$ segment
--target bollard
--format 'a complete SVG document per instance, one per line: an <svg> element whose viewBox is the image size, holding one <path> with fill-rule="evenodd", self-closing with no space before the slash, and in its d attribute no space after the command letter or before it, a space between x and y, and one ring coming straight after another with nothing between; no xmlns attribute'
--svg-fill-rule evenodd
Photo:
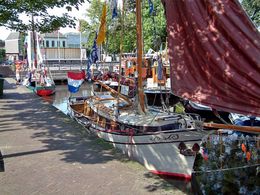
<svg viewBox="0 0 260 195"><path fill-rule="evenodd" d="M3 157L1 151L0 152L0 172L4 172L5 170Z"/></svg>

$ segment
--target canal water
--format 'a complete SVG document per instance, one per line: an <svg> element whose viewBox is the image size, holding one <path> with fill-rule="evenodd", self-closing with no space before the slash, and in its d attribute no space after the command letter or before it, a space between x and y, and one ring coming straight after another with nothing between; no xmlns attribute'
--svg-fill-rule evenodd
<svg viewBox="0 0 260 195"><path fill-rule="evenodd" d="M73 94L68 91L68 86L66 85L56 85L56 91L54 95L52 96L46 97L46 100L52 102L52 105L66 114L67 114L68 110L67 107L68 99L70 96L73 97L82 97L90 95L92 84L90 83L84 82L81 86L79 92Z"/></svg>

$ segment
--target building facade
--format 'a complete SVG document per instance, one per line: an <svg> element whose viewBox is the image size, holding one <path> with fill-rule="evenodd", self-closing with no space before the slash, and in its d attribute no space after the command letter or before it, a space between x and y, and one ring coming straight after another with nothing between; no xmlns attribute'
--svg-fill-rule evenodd
<svg viewBox="0 0 260 195"><path fill-rule="evenodd" d="M5 41L5 48L6 56L6 60L13 61L19 60L23 60L23 39L23 35L21 33L17 32L11 32Z"/></svg>
<svg viewBox="0 0 260 195"><path fill-rule="evenodd" d="M83 35L81 37L79 33L71 33L65 34L65 35L57 31L54 32L50 33L41 34L41 42L43 47L45 51L44 56L45 54L45 59L49 60L68 59L80 59L82 55L80 44L88 42L87 41L87 37ZM6 57L6 59L12 61L19 60L23 60L24 41L24 37L21 33L15 32L11 32L5 41Z"/></svg>

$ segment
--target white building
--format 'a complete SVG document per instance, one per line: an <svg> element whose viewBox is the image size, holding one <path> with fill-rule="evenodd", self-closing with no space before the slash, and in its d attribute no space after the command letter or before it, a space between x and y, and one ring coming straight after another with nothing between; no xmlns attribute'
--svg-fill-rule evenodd
<svg viewBox="0 0 260 195"><path fill-rule="evenodd" d="M44 40L43 43L44 48L58 48L58 47L62 48L66 48L67 46L67 40L66 36L65 36L57 31L56 31L52 33L48 33L42 34L43 40Z"/></svg>
<svg viewBox="0 0 260 195"><path fill-rule="evenodd" d="M21 33L17 32L11 32L5 41L6 59L12 61L20 60L23 59L23 44L21 38Z"/></svg>

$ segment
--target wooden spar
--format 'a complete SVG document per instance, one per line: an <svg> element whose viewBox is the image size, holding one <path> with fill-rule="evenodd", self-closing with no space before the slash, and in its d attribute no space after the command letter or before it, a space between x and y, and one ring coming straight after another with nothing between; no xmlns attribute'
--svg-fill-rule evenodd
<svg viewBox="0 0 260 195"><path fill-rule="evenodd" d="M34 19L34 15L32 12L32 29L33 41L33 45L34 59L34 68L38 69L37 60L37 54L36 45L35 30Z"/></svg>
<svg viewBox="0 0 260 195"><path fill-rule="evenodd" d="M142 29L141 12L141 0L136 0L136 22L137 40L137 61L138 79L138 91L139 101L140 107L143 113L145 113L144 98L143 86L142 81L142 48L143 50L142 42Z"/></svg>
<svg viewBox="0 0 260 195"><path fill-rule="evenodd" d="M118 84L118 94L120 94L121 82L120 84L122 77L122 58L123 48L123 44L124 28L124 0L122 2L122 13L120 19L121 24L122 28L120 35L120 49L119 64L119 69ZM117 109L119 109L119 95L117 98Z"/></svg>
<svg viewBox="0 0 260 195"><path fill-rule="evenodd" d="M118 97L122 98L124 100L130 105L132 105L132 102L128 99L130 98L128 98L123 95L119 93L115 90L106 85L98 80L95 80L95 82L96 82L109 91L113 94L117 96Z"/></svg>
<svg viewBox="0 0 260 195"><path fill-rule="evenodd" d="M229 129L237 131L252 133L260 133L260 127L246 126L241 126L233 125L225 124L209 123L203 123L203 126L206 127L212 128L223 129Z"/></svg>

